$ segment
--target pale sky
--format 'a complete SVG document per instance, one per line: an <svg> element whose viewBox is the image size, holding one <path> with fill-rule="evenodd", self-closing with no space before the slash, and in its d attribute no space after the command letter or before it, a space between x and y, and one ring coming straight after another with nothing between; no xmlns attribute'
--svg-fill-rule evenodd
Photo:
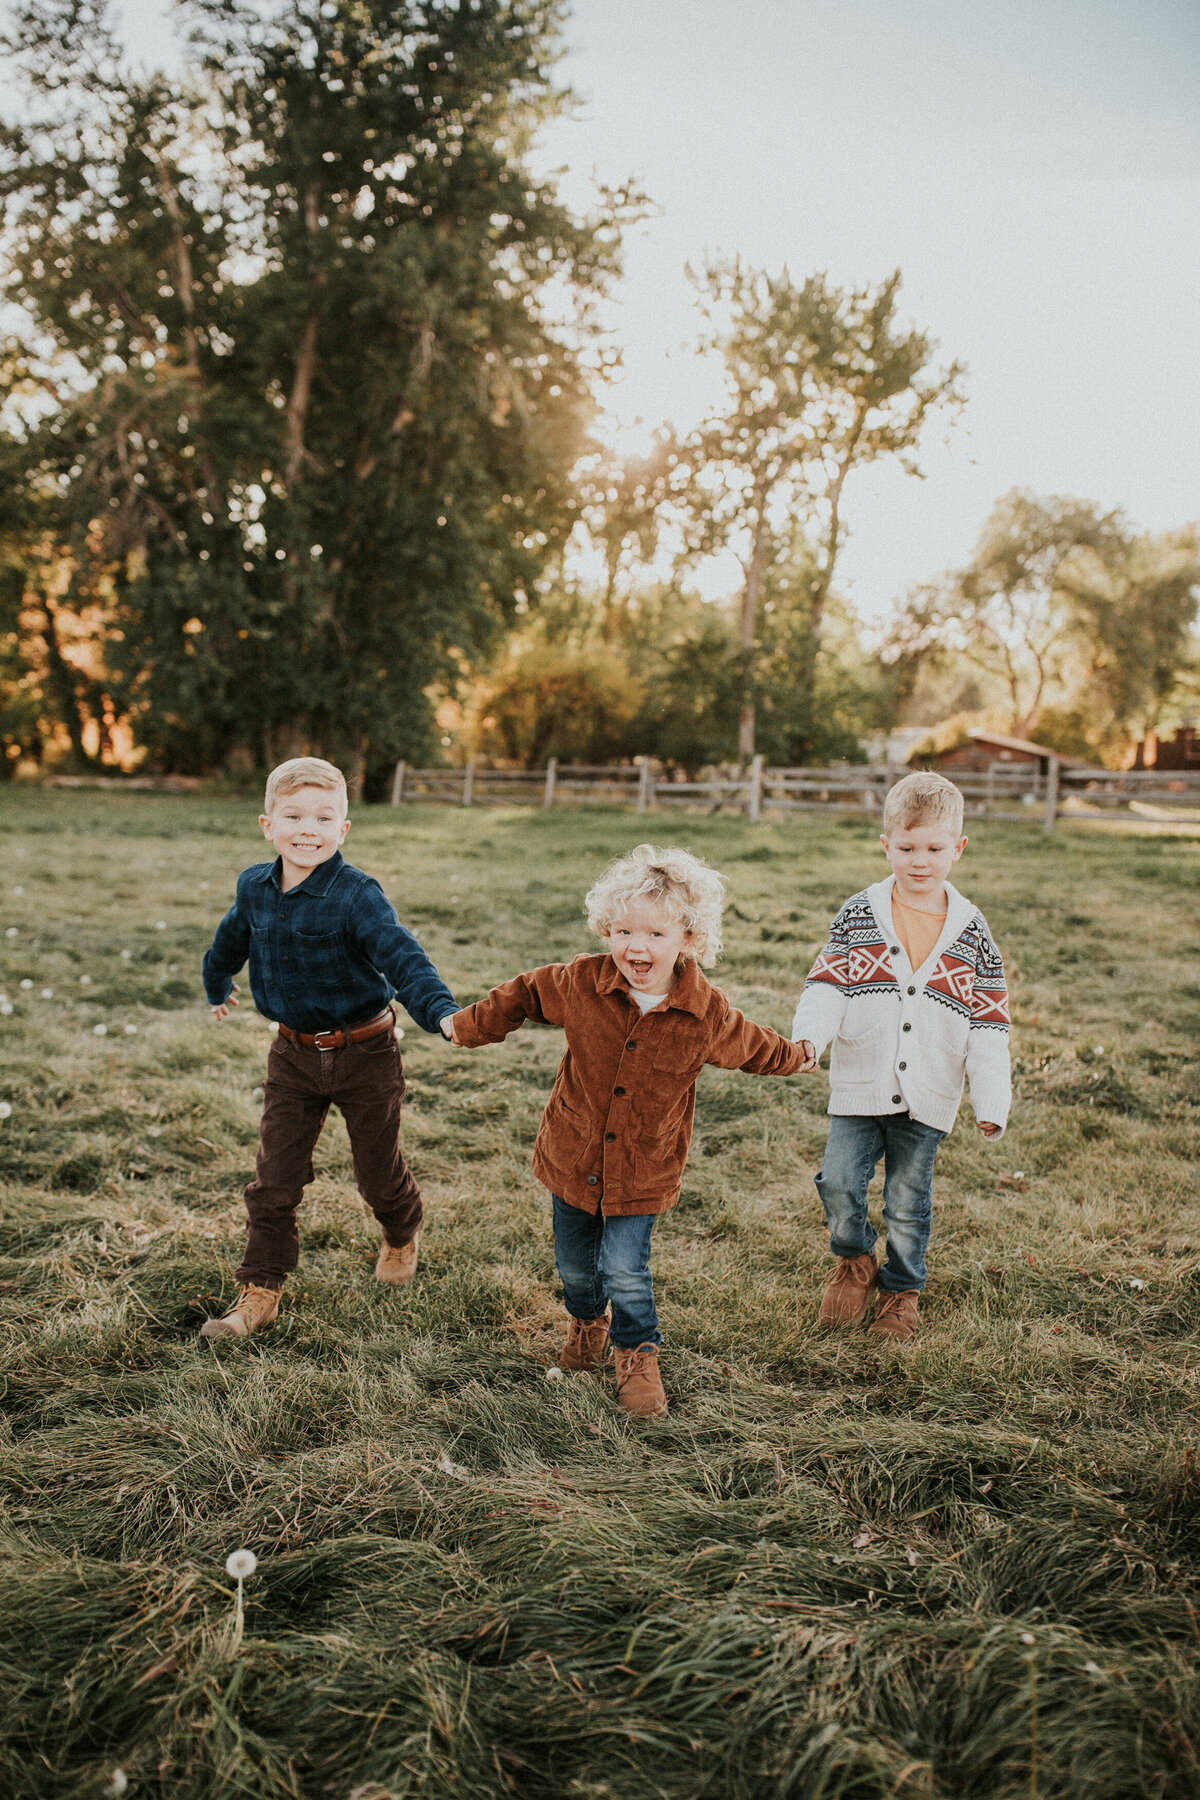
<svg viewBox="0 0 1200 1800"><path fill-rule="evenodd" d="M818 268L840 285L876 280L901 267L903 313L967 366L967 409L948 439L931 431L921 483L880 467L846 485L850 535L838 581L867 618L878 618L904 590L965 558L992 503L1013 485L1092 498L1157 532L1200 517L1200 13L1196 0L732 0L574 0L561 74L580 96L575 115L547 131L538 164L565 168L564 197L586 206L592 182L636 177L656 204L656 215L629 236L625 279L609 319L625 354L625 378L609 402L620 424L694 423L714 395L714 375L686 348L697 324L684 267L716 252L801 279ZM169 45L165 0L121 0L131 40L146 58Z"/></svg>

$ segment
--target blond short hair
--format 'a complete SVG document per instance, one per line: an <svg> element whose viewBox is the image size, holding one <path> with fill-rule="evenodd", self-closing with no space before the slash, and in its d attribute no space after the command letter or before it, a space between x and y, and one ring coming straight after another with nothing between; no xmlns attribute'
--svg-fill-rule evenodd
<svg viewBox="0 0 1200 1800"><path fill-rule="evenodd" d="M264 811L269 815L279 800L305 787L313 787L330 791L338 795L343 813L348 810L348 798L345 778L339 769L324 759L306 756L289 759L272 770L268 777L265 794Z"/></svg>
<svg viewBox="0 0 1200 1800"><path fill-rule="evenodd" d="M684 956L694 956L704 967L714 964L722 947L721 930L725 885L722 877L702 860L683 849L640 844L626 856L614 861L589 891L585 901L589 925L599 937L608 939L613 925L629 905L645 900L661 907L666 916L682 924L691 935L691 943L684 948Z"/></svg>
<svg viewBox="0 0 1200 1800"><path fill-rule="evenodd" d="M892 787L885 798L882 821L883 836L889 836L897 831L910 830L922 825L943 825L956 840L962 835L964 801L961 791L944 776L932 771L917 771L903 778Z"/></svg>

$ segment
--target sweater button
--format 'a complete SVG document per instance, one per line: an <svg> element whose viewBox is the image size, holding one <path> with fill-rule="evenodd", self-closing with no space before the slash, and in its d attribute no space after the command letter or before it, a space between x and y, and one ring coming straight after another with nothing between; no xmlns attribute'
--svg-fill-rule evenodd
<svg viewBox="0 0 1200 1800"><path fill-rule="evenodd" d="M902 1095L898 1093L892 1095L892 1105L898 1105L902 1103Z"/></svg>
<svg viewBox="0 0 1200 1800"><path fill-rule="evenodd" d="M605 1142L613 1142L616 1138L616 1134L613 1132L605 1132Z"/></svg>
<svg viewBox="0 0 1200 1800"><path fill-rule="evenodd" d="M897 944L890 947L890 953L892 956L896 956L900 954L900 948Z"/></svg>
<svg viewBox="0 0 1200 1800"><path fill-rule="evenodd" d="M905 1061L900 1061L898 1065L899 1070L902 1072L906 1070L907 1065Z"/></svg>
<svg viewBox="0 0 1200 1800"><path fill-rule="evenodd" d="M915 995L916 991L915 986L909 985L906 991L908 995L911 996Z"/></svg>
<svg viewBox="0 0 1200 1800"><path fill-rule="evenodd" d="M614 1095L617 1097L624 1097L625 1093L625 1090L623 1086L617 1086L614 1090Z"/></svg>
<svg viewBox="0 0 1200 1800"><path fill-rule="evenodd" d="M902 1029L905 1032L909 1032L912 1028L911 1023L907 1022L903 1024Z"/></svg>
<svg viewBox="0 0 1200 1800"><path fill-rule="evenodd" d="M595 1175L587 1177L587 1185L594 1186L598 1184L598 1179Z"/></svg>

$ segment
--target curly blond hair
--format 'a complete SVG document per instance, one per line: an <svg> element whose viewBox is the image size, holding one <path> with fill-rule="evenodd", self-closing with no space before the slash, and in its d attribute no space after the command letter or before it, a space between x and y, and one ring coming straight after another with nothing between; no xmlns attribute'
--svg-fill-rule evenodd
<svg viewBox="0 0 1200 1800"><path fill-rule="evenodd" d="M713 966L722 947L721 930L725 888L724 878L703 861L684 849L640 844L626 856L614 861L586 895L585 904L590 928L603 939L608 939L612 926L630 904L645 900L660 906L668 917L681 923L692 936L682 955L695 957L702 966Z"/></svg>

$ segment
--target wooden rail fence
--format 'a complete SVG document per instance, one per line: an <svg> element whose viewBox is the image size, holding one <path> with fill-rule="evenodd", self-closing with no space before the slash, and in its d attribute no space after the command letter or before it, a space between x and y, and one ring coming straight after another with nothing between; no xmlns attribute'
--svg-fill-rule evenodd
<svg viewBox="0 0 1200 1800"><path fill-rule="evenodd" d="M391 804L421 801L461 805L538 805L549 808L558 803L632 806L641 814L653 808L735 809L757 822L764 813L831 812L879 816L888 789L909 770L897 765L838 764L827 767L767 768L759 755L746 770L718 770L696 781L666 774L647 756L628 764L598 765L561 764L552 757L542 770L498 769L472 758L461 768L418 769L403 761L395 765ZM1116 771L1062 766L1058 757L1050 757L1044 772L1038 763L993 763L984 770L948 771L964 796L968 816L1031 818L1040 814L1045 830L1052 831L1060 817L1125 816L1161 823L1200 823L1200 772Z"/></svg>

